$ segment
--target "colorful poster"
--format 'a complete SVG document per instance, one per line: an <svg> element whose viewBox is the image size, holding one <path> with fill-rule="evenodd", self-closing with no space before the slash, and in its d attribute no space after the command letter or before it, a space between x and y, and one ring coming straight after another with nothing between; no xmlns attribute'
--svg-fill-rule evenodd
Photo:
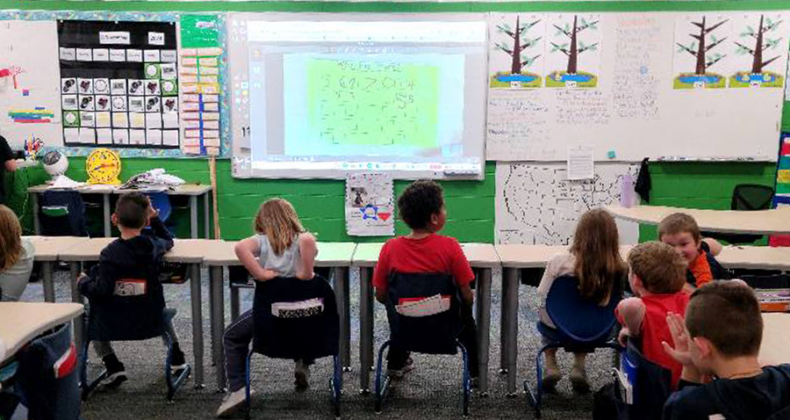
<svg viewBox="0 0 790 420"><path fill-rule="evenodd" d="M345 205L347 233L351 236L394 236L394 196L392 175L388 173L356 173L347 175L346 184L346 201Z"/></svg>
<svg viewBox="0 0 790 420"><path fill-rule="evenodd" d="M491 47L489 58L489 88L509 88L513 89L528 88L538 88L542 86L544 71L546 29L545 24L545 15L527 14L503 14L491 16L491 21L489 26Z"/></svg>
<svg viewBox="0 0 790 420"><path fill-rule="evenodd" d="M221 45L219 40L220 28L220 24L218 16L214 15L182 15L180 20L181 40L181 48L203 48L218 47Z"/></svg>
<svg viewBox="0 0 790 420"><path fill-rule="evenodd" d="M557 88L561 87L572 88L597 88L600 74L602 28L600 26L602 16L587 14L549 14L546 29L548 39L546 47L546 87Z"/></svg>
<svg viewBox="0 0 790 420"><path fill-rule="evenodd" d="M675 44L673 89L715 89L727 87L727 78L726 74L728 55L728 46L724 43L733 37L732 23L730 17L722 14L682 15L677 18L675 28Z"/></svg>
<svg viewBox="0 0 790 420"><path fill-rule="evenodd" d="M731 45L729 83L730 88L758 87L763 88L782 88L784 84L787 54L788 48L788 26L785 17L782 13L748 13L733 16L733 41Z"/></svg>

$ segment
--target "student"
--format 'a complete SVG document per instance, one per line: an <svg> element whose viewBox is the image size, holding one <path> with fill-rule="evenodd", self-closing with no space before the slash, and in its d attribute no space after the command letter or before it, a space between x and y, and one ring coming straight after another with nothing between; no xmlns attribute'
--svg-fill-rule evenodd
<svg viewBox="0 0 790 420"><path fill-rule="evenodd" d="M0 281L1 301L18 301L26 288L32 271L35 248L30 240L21 237L22 230L18 219L14 212L0 203Z"/></svg>
<svg viewBox="0 0 790 420"><path fill-rule="evenodd" d="M473 384L477 384L478 372L478 355L476 337L476 326L472 314L472 307L474 296L470 286L475 277L457 239L437 234L446 224L446 213L441 185L433 181L416 181L407 187L397 201L400 218L412 229L410 234L388 240L382 248L374 271L373 284L378 302L385 303L387 298L388 280L391 273L443 273L452 275L463 300L462 311L462 329L458 337L459 342L467 349L470 374ZM408 352L391 344L387 356L389 377L399 378L412 369L412 362Z"/></svg>
<svg viewBox="0 0 790 420"><path fill-rule="evenodd" d="M580 218L568 253L555 256L548 264L538 288L541 301L539 313L540 322L550 328L555 328L545 309L545 302L554 280L560 276L571 275L578 279L580 293L584 298L604 306L613 298L620 298L627 274L627 268L620 255L618 232L614 219L602 209L595 209L587 212ZM586 353L574 353L574 364L570 374L570 380L575 391L584 392L590 390L585 368ZM546 353L546 368L542 383L545 390L552 390L562 376L558 366L556 357L557 349L547 349ZM543 337L545 343L549 337Z"/></svg>
<svg viewBox="0 0 790 420"><path fill-rule="evenodd" d="M790 418L790 365L770 366L761 367L758 359L763 331L763 322L757 299L751 289L740 281L728 282L717 282L703 286L694 292L686 312L685 321L678 314L669 314L666 319L672 334L673 348L665 341L663 345L668 355L683 365L680 390L672 395L664 407L663 418L667 420L703 420L716 419L739 420L764 420L784 409L788 415L772 417L777 420ZM719 379L706 381L711 376Z"/></svg>
<svg viewBox="0 0 790 420"><path fill-rule="evenodd" d="M17 170L17 165L14 158L14 154L5 138L0 135L0 204L6 204L7 200L4 179L6 171L13 172Z"/></svg>
<svg viewBox="0 0 790 420"><path fill-rule="evenodd" d="M239 242L235 248L236 255L255 281L264 282L279 277L290 277L301 280L311 280L314 276L314 263L317 252L316 238L304 229L292 205L284 199L276 198L265 201L261 206L254 221L255 235ZM249 310L243 314L226 329L223 340L225 355L225 367L229 387L229 391L215 414L219 417L231 416L245 401L246 363L249 347L254 335L253 311ZM309 366L314 361L308 360L296 360L294 373L296 390L301 391L309 386Z"/></svg>
<svg viewBox="0 0 790 420"><path fill-rule="evenodd" d="M729 277L726 271L716 260L714 256L721 252L722 247L719 242L711 238L702 239L698 225L692 216L684 213L675 213L663 218L658 227L658 235L660 241L674 247L688 264L686 275L688 286L685 287L688 292L715 279L724 279Z"/></svg>
<svg viewBox="0 0 790 420"><path fill-rule="evenodd" d="M173 237L159 217L158 211L153 208L148 197L138 192L132 192L121 195L117 202L115 211L112 216L112 222L119 229L121 237L113 241L101 251L99 263L90 271L90 275L83 274L78 281L79 292L88 298L91 309L104 316L123 317L126 313L117 311L112 298L116 292L117 283L127 279L145 279L149 282L158 281L159 268L165 253L173 247ZM107 387L115 387L126 381L127 377L123 363L118 359L110 343L105 341L94 341L94 348L108 371ZM166 333L172 341L173 348L171 365L173 370L177 372L186 367L185 355L180 348L172 322L176 311L165 308L163 312ZM147 226L151 227L150 232L142 230Z"/></svg>
<svg viewBox="0 0 790 420"><path fill-rule="evenodd" d="M629 282L636 297L625 299L617 306L616 315L623 328L620 333L620 341L624 346L625 336L637 340L642 354L650 361L671 371L673 390L677 386L682 369L681 365L665 353L661 343L669 340L670 334L666 321L667 313L684 314L689 301L689 294L684 291L686 264L677 252L669 245L653 241L637 245L629 254L628 261L630 268Z"/></svg>

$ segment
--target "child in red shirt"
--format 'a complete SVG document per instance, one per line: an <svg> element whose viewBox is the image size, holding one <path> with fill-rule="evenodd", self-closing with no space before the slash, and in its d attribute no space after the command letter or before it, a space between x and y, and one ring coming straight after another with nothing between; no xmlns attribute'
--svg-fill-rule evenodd
<svg viewBox="0 0 790 420"><path fill-rule="evenodd" d="M382 303L386 302L388 279L391 273L445 273L453 276L464 303L462 313L463 327L458 339L468 351L470 375L475 383L478 376L478 357L476 337L476 326L472 314L473 293L470 284L475 277L457 239L436 234L446 224L446 213L441 185L433 181L416 181L406 188L399 198L397 203L400 217L411 228L411 234L388 240L383 247L374 271L373 284L376 291L376 299ZM407 351L391 345L387 354L389 376L398 378L411 369L411 360Z"/></svg>
<svg viewBox="0 0 790 420"><path fill-rule="evenodd" d="M646 359L671 371L673 390L677 387L682 371L682 365L666 354L662 346L662 342L670 342L671 336L666 319L668 312L684 316L689 300L689 294L684 291L686 265L681 256L669 245L654 241L639 244L629 253L628 260L630 268L629 282L636 297L626 299L620 302L616 311L617 320L623 325L620 335L621 344L625 345L625 336L638 340L640 350Z"/></svg>

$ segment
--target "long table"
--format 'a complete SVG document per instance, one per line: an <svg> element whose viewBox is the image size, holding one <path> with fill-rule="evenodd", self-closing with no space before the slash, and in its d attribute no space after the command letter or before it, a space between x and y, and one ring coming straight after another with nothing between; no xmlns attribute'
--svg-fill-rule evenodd
<svg viewBox="0 0 790 420"><path fill-rule="evenodd" d="M764 329L759 359L762 365L773 365L790 363L790 314L786 313L763 313Z"/></svg>
<svg viewBox="0 0 790 420"><path fill-rule="evenodd" d="M680 212L692 215L702 231L711 231L729 233L758 234L790 234L790 208L780 208L768 210L748 211L716 210L708 210L658 206L639 206L627 208L616 205L605 206L605 210L615 217L630 221L657 225L665 217L670 214Z"/></svg>
<svg viewBox="0 0 790 420"><path fill-rule="evenodd" d="M54 269L54 265L59 259L61 253L67 252L72 249L78 248L81 244L89 240L87 237L58 237L30 236L25 238L31 241L35 247L34 261L41 263L41 275L45 302L55 302L55 295L53 273Z"/></svg>
<svg viewBox="0 0 790 420"><path fill-rule="evenodd" d="M44 332L58 325L64 324L69 322L83 313L83 306L71 303L62 304L48 303L8 302L0 302L0 365L12 357L25 345Z"/></svg>
<svg viewBox="0 0 790 420"><path fill-rule="evenodd" d="M209 198L212 187L207 185L193 184L184 184L173 189L163 191L156 189L123 190L109 185L98 185L82 187L74 190L86 195L101 195L102 199L103 219L103 232L105 237L111 237L111 217L110 196L132 191L147 193L161 192L173 196L189 196L191 236L193 239L198 238L198 197L203 197L205 239L210 238L209 207ZM27 188L31 196L35 235L40 235L39 207L38 195L53 188L49 185L40 185Z"/></svg>
<svg viewBox="0 0 790 420"><path fill-rule="evenodd" d="M476 306L479 358L480 382L479 387L481 394L487 395L488 389L488 364L489 356L490 334L491 276L493 267L500 266L499 257L491 244L462 244L463 251L476 273ZM360 269L360 391L367 394L370 389L370 371L373 367L374 353L373 333L374 325L374 305L372 281L373 271L378 259L383 243L366 243L357 245L352 264Z"/></svg>

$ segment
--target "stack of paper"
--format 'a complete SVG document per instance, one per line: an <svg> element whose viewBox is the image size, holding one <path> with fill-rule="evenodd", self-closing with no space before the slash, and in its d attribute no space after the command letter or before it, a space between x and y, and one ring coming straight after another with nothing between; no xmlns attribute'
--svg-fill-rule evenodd
<svg viewBox="0 0 790 420"><path fill-rule="evenodd" d="M450 308L450 297L437 294L433 296L425 298L421 298L416 300L409 300L405 301L402 299L400 304L395 306L396 312L404 316L411 317L424 317L433 315L448 311Z"/></svg>
<svg viewBox="0 0 790 420"><path fill-rule="evenodd" d="M761 310L764 312L786 312L790 311L790 289L756 289L755 293L759 301Z"/></svg>

